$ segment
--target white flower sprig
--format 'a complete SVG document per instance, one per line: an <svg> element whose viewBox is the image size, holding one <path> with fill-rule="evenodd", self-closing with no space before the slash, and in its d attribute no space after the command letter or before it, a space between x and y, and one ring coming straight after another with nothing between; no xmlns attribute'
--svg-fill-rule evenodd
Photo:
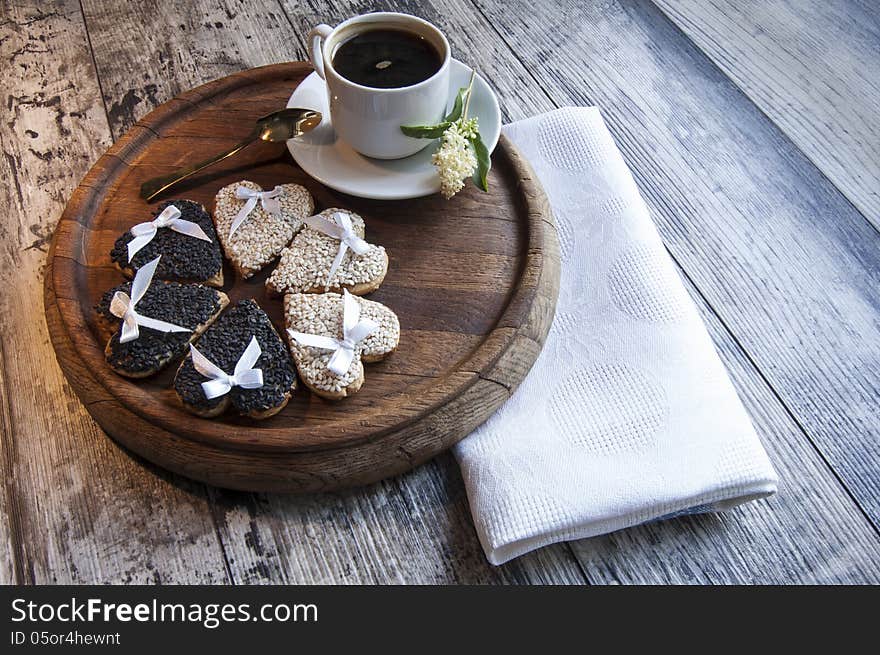
<svg viewBox="0 0 880 655"><path fill-rule="evenodd" d="M440 124L425 126L400 126L403 133L410 137L419 138L441 139L439 147L432 157L432 163L438 170L441 186L441 192L447 200L464 187L465 180L472 175L474 182L482 191L488 191L487 177L491 162L488 151L480 136L477 117L468 118L467 114L471 97L475 73L472 72L468 87L459 89L453 108Z"/></svg>
<svg viewBox="0 0 880 655"><path fill-rule="evenodd" d="M470 146L464 129L460 128L457 123L453 123L443 134L440 146L432 156L432 163L438 170L441 186L441 191L445 198L449 199L463 187L465 179L472 175L477 166L477 160Z"/></svg>

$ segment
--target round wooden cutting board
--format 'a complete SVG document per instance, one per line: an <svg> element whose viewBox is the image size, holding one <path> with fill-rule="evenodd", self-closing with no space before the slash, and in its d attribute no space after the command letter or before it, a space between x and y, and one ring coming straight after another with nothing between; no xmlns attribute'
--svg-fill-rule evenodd
<svg viewBox="0 0 880 655"><path fill-rule="evenodd" d="M152 207L137 196L141 182L228 148L247 134L256 118L283 107L295 86L312 70L306 63L286 63L254 69L211 82L165 103L139 122L97 162L74 193L58 225L49 254L45 286L46 315L57 358L70 383L94 419L118 442L149 460L178 473L216 485L251 491L317 491L368 483L409 469L445 450L478 426L509 397L537 358L553 317L559 281L559 254L554 222L541 186L511 143L503 137L494 153L487 194L470 185L449 202L438 195L411 201L370 201L339 194L310 179L294 165L283 144L256 144L157 199L192 199L212 210L215 193L223 186L247 178L266 188L289 181L303 184L314 194L318 209L334 206L351 209L366 218L368 242L386 246L391 261L382 287L368 297L386 304L399 315L402 331L398 350L383 362L365 365L366 384L355 396L339 402L324 401L300 385L285 410L264 422L230 415L210 421L184 411L171 387L176 364L146 381L120 378L106 364L93 310L103 292L124 280L108 258L114 240L131 226L149 218ZM232 301L254 297L282 331L281 301L268 296L263 287L268 271L242 282L226 262L224 290Z"/></svg>

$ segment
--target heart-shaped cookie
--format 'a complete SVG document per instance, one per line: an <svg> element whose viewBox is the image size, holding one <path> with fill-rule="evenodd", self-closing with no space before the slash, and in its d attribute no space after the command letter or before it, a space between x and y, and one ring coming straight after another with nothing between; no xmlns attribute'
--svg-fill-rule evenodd
<svg viewBox="0 0 880 655"><path fill-rule="evenodd" d="M242 279L248 278L276 259L302 226L302 219L312 214L314 210L314 200L306 188L296 184L282 184L266 192L255 183L246 180L221 188L215 199L214 220L219 239L225 253Z"/></svg>
<svg viewBox="0 0 880 655"><path fill-rule="evenodd" d="M155 274L158 279L203 283L218 287L223 285L222 255L211 217L201 204L187 200L170 200L160 204L149 220L133 225L131 229L117 239L110 253L111 259L123 274L130 278L145 264L161 256L161 260Z"/></svg>
<svg viewBox="0 0 880 655"><path fill-rule="evenodd" d="M106 360L116 373L133 378L143 378L154 374L185 353L188 345L212 323L228 303L228 297L220 291L197 284L184 284L152 279L159 264L158 258L141 267L132 281L107 290L97 307L99 329L108 340L105 349Z"/></svg>
<svg viewBox="0 0 880 655"><path fill-rule="evenodd" d="M314 294L286 294L284 302L288 342L301 379L315 394L330 399L342 399L358 391L364 382L364 362L374 362L383 359L396 349L400 336L399 320L394 312L383 304L356 297L345 291L343 295L334 293Z"/></svg>
<svg viewBox="0 0 880 655"><path fill-rule="evenodd" d="M266 314L253 299L241 301L225 312L193 345L189 356L185 358L177 372L174 382L175 391L186 409L203 417L217 417L231 407L239 413L257 419L267 418L279 412L287 403L296 386L296 376L293 362L286 346Z"/></svg>
<svg viewBox="0 0 880 655"><path fill-rule="evenodd" d="M388 269L388 255L383 247L364 242L365 227L363 218L351 211L334 208L330 208L313 217L304 218L306 224L289 245L281 254L281 260L266 282L269 292L279 295L287 293L316 293L347 290L356 295L364 295L377 289L383 281Z"/></svg>

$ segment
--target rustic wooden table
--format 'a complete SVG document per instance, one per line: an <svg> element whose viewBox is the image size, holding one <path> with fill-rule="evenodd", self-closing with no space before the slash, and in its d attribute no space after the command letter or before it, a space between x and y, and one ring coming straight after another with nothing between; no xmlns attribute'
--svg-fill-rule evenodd
<svg viewBox="0 0 880 655"><path fill-rule="evenodd" d="M0 414L3 491L0 495L0 582L425 583L808 583L880 581L880 53L880 20L871 0L721 0L591 1L413 0L402 3L274 0L111 1L103 0L0 0L1 174L6 182L0 190ZM778 496L724 514L679 519L547 548L495 569L486 562L475 535L458 469L449 455L398 478L348 493L299 497L234 493L186 481L129 455L105 437L69 389L54 359L42 312L42 276L48 239L70 192L101 153L151 108L191 86L252 66L306 58L303 37L311 26L374 9L398 9L423 16L447 31L457 57L477 67L498 92L507 121L566 105L600 106L784 483Z"/></svg>

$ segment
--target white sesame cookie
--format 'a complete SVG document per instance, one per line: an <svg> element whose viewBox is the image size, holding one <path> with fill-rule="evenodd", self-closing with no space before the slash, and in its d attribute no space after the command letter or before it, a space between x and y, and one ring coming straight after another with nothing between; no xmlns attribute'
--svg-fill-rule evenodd
<svg viewBox="0 0 880 655"><path fill-rule="evenodd" d="M342 399L358 391L364 382L364 371L363 362L374 362L384 359L396 349L400 336L400 325L396 314L383 304L361 298L354 298L360 307L360 318L372 320L379 325L377 329L355 344L354 356L348 369L343 375L336 375L327 368L334 351L302 345L285 330L292 355L303 383L319 396L330 399ZM284 300L285 319L288 330L337 339L343 339L343 296L335 293L313 294L294 293L285 295Z"/></svg>
<svg viewBox="0 0 880 655"><path fill-rule="evenodd" d="M267 212L259 200L231 237L229 233L234 220L247 201L236 197L236 189L241 186L257 191L264 191L255 183L246 180L223 187L216 196L213 216L219 240L227 256L240 276L245 280L276 259L303 225L301 219L314 213L314 200L306 188L296 184L280 184L282 192L278 198L281 208L280 216Z"/></svg>
<svg viewBox="0 0 880 655"><path fill-rule="evenodd" d="M372 245L365 254L359 255L349 248L345 254L341 264L328 284L328 275L339 250L340 241L306 225L281 254L280 262L267 280L266 285L270 292L277 295L288 293L319 293L329 291L339 292L345 289L355 295L364 295L378 289L384 279L388 269L388 256L384 247ZM365 225L362 217L353 212L336 208L323 210L319 215L333 221L335 213L343 213L349 215L354 233L363 240L365 233Z"/></svg>

